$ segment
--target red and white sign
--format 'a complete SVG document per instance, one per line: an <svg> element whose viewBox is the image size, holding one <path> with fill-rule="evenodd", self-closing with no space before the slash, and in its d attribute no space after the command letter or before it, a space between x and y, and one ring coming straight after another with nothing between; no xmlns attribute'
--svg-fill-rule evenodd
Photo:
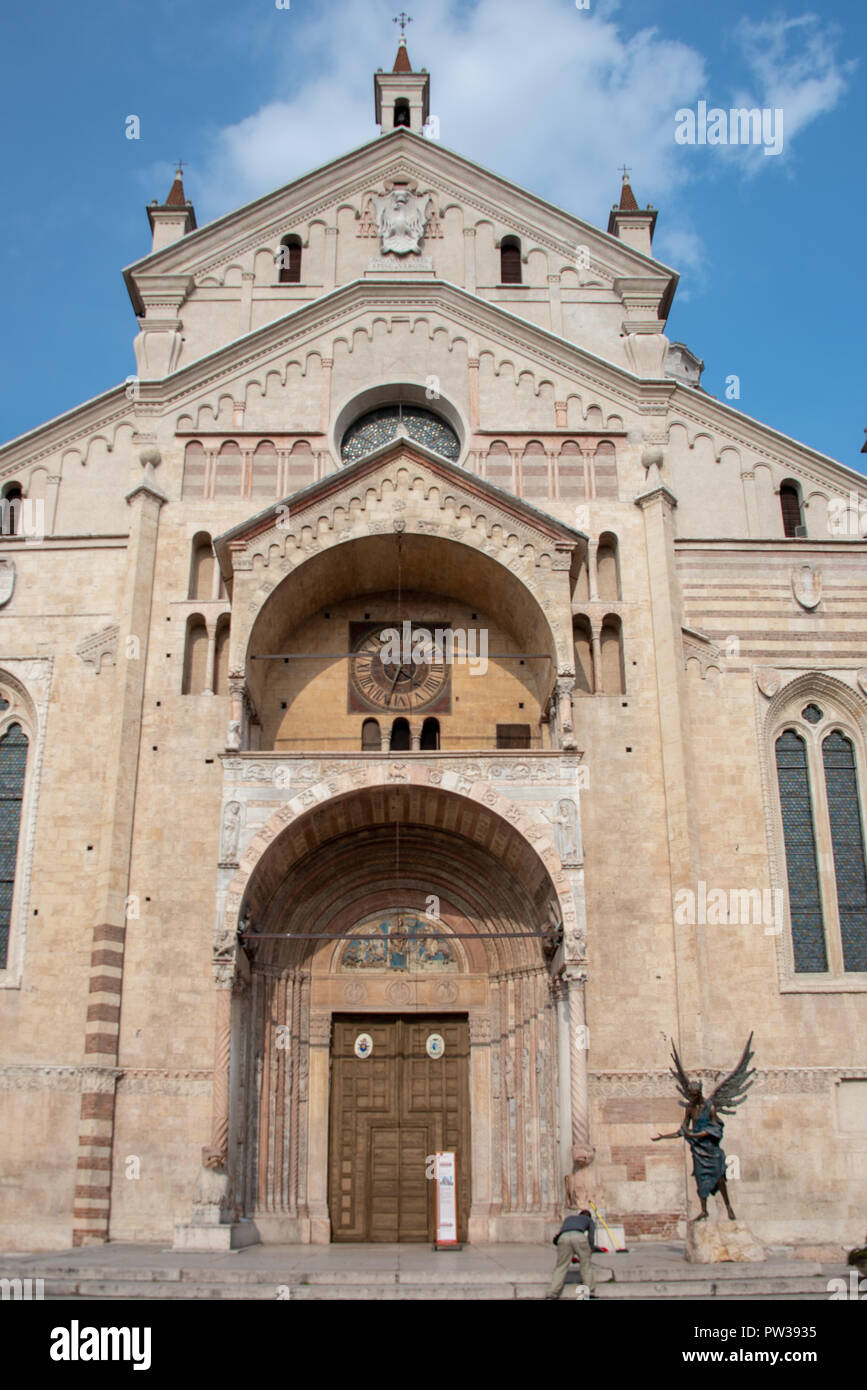
<svg viewBox="0 0 867 1390"><path fill-rule="evenodd" d="M436 1157L436 1241L437 1245L457 1245L456 1156L455 1152L437 1152Z"/></svg>

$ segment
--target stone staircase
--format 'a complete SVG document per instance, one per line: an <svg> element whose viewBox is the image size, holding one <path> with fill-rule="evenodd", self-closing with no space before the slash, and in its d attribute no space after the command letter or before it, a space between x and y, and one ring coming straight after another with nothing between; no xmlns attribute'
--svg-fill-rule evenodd
<svg viewBox="0 0 867 1390"><path fill-rule="evenodd" d="M254 1247L219 1255L184 1254L149 1246L110 1245L48 1255L0 1255L0 1279L43 1279L45 1297L99 1300L272 1300L315 1301L338 1300L542 1300L548 1288L553 1261L546 1251L518 1246L466 1247L464 1251L437 1254L425 1247ZM760 1264L688 1265L678 1245L644 1246L621 1256L597 1256L594 1260L599 1301L694 1300L828 1300L828 1279L849 1277L846 1268L792 1259L770 1259ZM570 1274L561 1302L577 1298L578 1266Z"/></svg>

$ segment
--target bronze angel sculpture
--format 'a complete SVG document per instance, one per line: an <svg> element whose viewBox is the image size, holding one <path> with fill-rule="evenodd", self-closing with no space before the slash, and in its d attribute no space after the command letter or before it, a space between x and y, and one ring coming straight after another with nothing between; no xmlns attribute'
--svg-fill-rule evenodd
<svg viewBox="0 0 867 1390"><path fill-rule="evenodd" d="M693 1172L701 1205L701 1213L694 1220L707 1219L707 1197L716 1193L722 1196L729 1218L736 1220L728 1195L726 1180L726 1156L720 1145L724 1127L720 1115L731 1114L746 1098L755 1070L748 1067L753 1056L751 1049L752 1032L740 1060L731 1073L720 1082L708 1099L703 1097L701 1082L690 1081L685 1072L676 1049L672 1042L673 1067L671 1071L683 1100L679 1103L685 1110L682 1126L673 1134L658 1134L652 1137L654 1142L664 1139L683 1137L692 1149Z"/></svg>

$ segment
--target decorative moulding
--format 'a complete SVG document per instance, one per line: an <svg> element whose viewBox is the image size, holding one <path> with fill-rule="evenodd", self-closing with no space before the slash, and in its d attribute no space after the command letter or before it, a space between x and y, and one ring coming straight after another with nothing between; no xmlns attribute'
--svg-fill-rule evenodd
<svg viewBox="0 0 867 1390"><path fill-rule="evenodd" d="M76 653L84 664L91 665L96 676L100 674L104 658L110 666L116 666L119 631L119 625L114 624L84 638L76 647Z"/></svg>

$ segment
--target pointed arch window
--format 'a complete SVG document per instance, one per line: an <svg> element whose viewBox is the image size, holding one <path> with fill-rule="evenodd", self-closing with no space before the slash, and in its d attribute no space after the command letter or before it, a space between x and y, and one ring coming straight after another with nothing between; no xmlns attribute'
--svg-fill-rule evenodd
<svg viewBox="0 0 867 1390"><path fill-rule="evenodd" d="M22 807L29 745L28 738L19 724L13 722L0 739L0 969L6 969L13 905Z"/></svg>
<svg viewBox="0 0 867 1390"><path fill-rule="evenodd" d="M803 703L775 740L775 758L788 898L792 961L795 975L842 977L867 973L867 856L865 848L860 741L843 728L829 701Z"/></svg>

